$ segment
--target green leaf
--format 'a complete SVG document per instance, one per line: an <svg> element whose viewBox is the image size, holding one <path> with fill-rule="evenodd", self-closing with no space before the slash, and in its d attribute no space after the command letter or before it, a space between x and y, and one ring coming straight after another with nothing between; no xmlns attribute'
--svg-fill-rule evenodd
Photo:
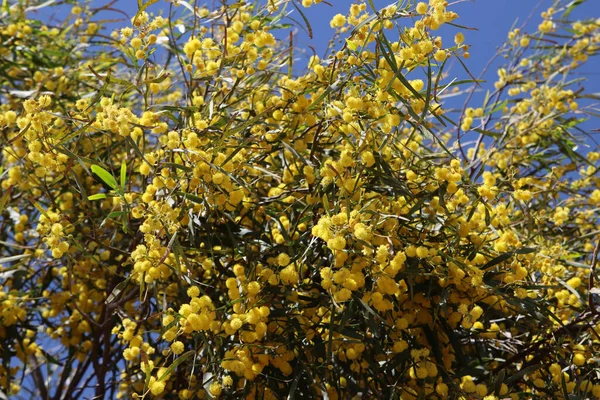
<svg viewBox="0 0 600 400"><path fill-rule="evenodd" d="M104 193L100 193L92 195L91 195L86 198L90 201L98 200L103 199L104 199L108 197L108 195Z"/></svg>
<svg viewBox="0 0 600 400"><path fill-rule="evenodd" d="M485 136L489 136L494 138L498 138L501 137L501 134L499 133L481 129L477 128L472 129L476 132L481 134Z"/></svg>
<svg viewBox="0 0 600 400"><path fill-rule="evenodd" d="M105 301L106 304L109 304L115 301L120 295L129 282L131 278L131 276L130 276L115 286Z"/></svg>
<svg viewBox="0 0 600 400"><path fill-rule="evenodd" d="M517 382L524 377L525 377L541 368L544 365L540 364L535 364L524 368L521 370L513 374L506 382L509 386Z"/></svg>
<svg viewBox="0 0 600 400"><path fill-rule="evenodd" d="M522 255L523 254L529 254L538 250L536 248L522 247L522 248L512 251L504 253L494 258L484 265L481 269L484 270L492 267L503 262L508 260L513 256L518 254Z"/></svg>
<svg viewBox="0 0 600 400"><path fill-rule="evenodd" d="M14 261L21 260L19 259L27 258L32 256L32 254L23 254L19 255L11 256L8 257L0 258L0 264L10 263Z"/></svg>
<svg viewBox="0 0 600 400"><path fill-rule="evenodd" d="M514 251L514 254L529 254L537 251L537 249L535 248L524 247Z"/></svg>
<svg viewBox="0 0 600 400"><path fill-rule="evenodd" d="M485 270L501 263L508 260L513 256L513 252L508 252L500 255L494 258L484 265L484 266L480 269Z"/></svg>
<svg viewBox="0 0 600 400"><path fill-rule="evenodd" d="M163 73L158 76L157 77L148 79L143 82L143 83L147 84L154 83L161 83L171 75L170 73Z"/></svg>
<svg viewBox="0 0 600 400"><path fill-rule="evenodd" d="M94 161L86 157L79 156L71 152L65 148L56 146L53 146L52 148L68 156L72 159L76 160L85 172L89 175L91 175L91 173L86 165L86 163L90 164L94 164Z"/></svg>
<svg viewBox="0 0 600 400"><path fill-rule="evenodd" d="M176 367L188 358L194 355L196 351L192 350L191 350L178 357L160 377L158 377L158 381L160 382L164 380L173 372Z"/></svg>
<svg viewBox="0 0 600 400"><path fill-rule="evenodd" d="M65 365L56 358L42 349L39 349L42 353L45 358L49 363L61 366L63 366Z"/></svg>
<svg viewBox="0 0 600 400"><path fill-rule="evenodd" d="M328 197L325 193L322 197L323 207L324 205L325 211L326 212L328 216L330 212L330 207L328 199Z"/></svg>
<svg viewBox="0 0 600 400"><path fill-rule="evenodd" d="M311 40L313 37L313 32L312 28L308 19L300 7L297 6L295 2L292 2L292 4L300 14L306 25L308 35Z"/></svg>
<svg viewBox="0 0 600 400"><path fill-rule="evenodd" d="M494 395L499 396L502 387L502 383L503 383L505 378L506 372L503 368L496 378L494 388Z"/></svg>
<svg viewBox="0 0 600 400"><path fill-rule="evenodd" d="M94 174L95 174L105 183L111 188L115 190L117 189L117 182L115 178L106 170L98 165L92 165L91 169Z"/></svg>
<svg viewBox="0 0 600 400"><path fill-rule="evenodd" d="M574 0L567 4L566 7L567 8L566 10L563 14L563 18L568 18L574 9L578 6L584 2L584 0Z"/></svg>
<svg viewBox="0 0 600 400"><path fill-rule="evenodd" d="M138 0L138 11L134 17L133 20L133 22L134 26L137 19L145 9L154 4L158 2L160 0L150 0L144 4L142 4L142 0Z"/></svg>
<svg viewBox="0 0 600 400"><path fill-rule="evenodd" d="M126 177L127 171L127 167L125 162L123 161L121 165L120 176L120 182L121 188L124 192L125 191Z"/></svg>
<svg viewBox="0 0 600 400"><path fill-rule="evenodd" d="M490 115L495 113L503 109L507 106L508 102L508 99L505 100L497 104L490 110L484 113L486 114L483 115Z"/></svg>
<svg viewBox="0 0 600 400"><path fill-rule="evenodd" d="M11 198L12 188L12 186L10 186L4 193L0 199L0 213L2 213Z"/></svg>
<svg viewBox="0 0 600 400"><path fill-rule="evenodd" d="M349 49L353 51L357 51L358 47L357 47L356 43L348 39L346 39L346 42Z"/></svg>
<svg viewBox="0 0 600 400"><path fill-rule="evenodd" d="M288 398L288 400L294 400L297 387L303 372L303 368L298 368L298 371L295 376L290 387Z"/></svg>
<svg viewBox="0 0 600 400"><path fill-rule="evenodd" d="M569 260L563 260L563 262L567 265L572 266L577 268L590 269L591 269L590 265L582 263Z"/></svg>
<svg viewBox="0 0 600 400"><path fill-rule="evenodd" d="M113 218L121 217L128 214L128 212L126 211L115 211L110 213L109 213L106 218L106 219Z"/></svg>
<svg viewBox="0 0 600 400"><path fill-rule="evenodd" d="M571 293L581 302L583 302L580 294L572 287L563 280L555 276L554 278L567 290Z"/></svg>
<svg viewBox="0 0 600 400"><path fill-rule="evenodd" d="M100 90L96 95L92 101L90 103L86 109L86 111L92 109L92 107L96 104L104 97L109 85L109 79L111 74L111 70L109 69L107 73L107 79L102 79L94 70L90 65L89 68L93 74L97 76L99 79L104 81L104 83Z"/></svg>

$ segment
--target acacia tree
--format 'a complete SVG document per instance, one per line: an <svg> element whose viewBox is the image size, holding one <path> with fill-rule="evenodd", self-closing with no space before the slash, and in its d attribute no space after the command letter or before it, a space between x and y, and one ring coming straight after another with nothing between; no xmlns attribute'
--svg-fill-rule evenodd
<svg viewBox="0 0 600 400"><path fill-rule="evenodd" d="M55 5L26 1L3 5L0 33L0 136L2 140L0 214L0 388L2 397L53 399L90 398L373 398L458 398L467 399L600 397L597 361L600 328L595 271L598 252L598 150L593 136L578 126L598 114L577 70L598 52L600 21L570 21L571 11L583 2L558 3L542 13L537 32L511 31L500 53L507 60L483 101L474 106L470 93L484 81L454 81L450 61L468 67L468 41L447 1L398 2L380 10L361 2L330 20L336 33L324 58L299 59L287 15L293 10L309 35L312 30L302 8L326 6L311 0L225 3L205 8L174 0L159 17L146 11L157 0L141 3L137 14L120 29L105 36L100 18L114 8L60 4L55 15L70 11L61 21L31 19ZM444 99L453 89L467 99L461 113L453 114ZM442 24L456 29L450 37L436 36Z"/></svg>

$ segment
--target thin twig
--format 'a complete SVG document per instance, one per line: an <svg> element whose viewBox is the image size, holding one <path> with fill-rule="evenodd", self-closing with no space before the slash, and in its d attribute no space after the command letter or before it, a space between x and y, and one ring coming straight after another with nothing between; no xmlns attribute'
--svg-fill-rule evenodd
<svg viewBox="0 0 600 400"><path fill-rule="evenodd" d="M598 256L600 249L600 241L598 241L595 247L590 267L589 279L588 280L588 305L592 314L595 315L597 314L597 311L593 301L593 292L592 290L594 287L595 265L596 266L598 260Z"/></svg>

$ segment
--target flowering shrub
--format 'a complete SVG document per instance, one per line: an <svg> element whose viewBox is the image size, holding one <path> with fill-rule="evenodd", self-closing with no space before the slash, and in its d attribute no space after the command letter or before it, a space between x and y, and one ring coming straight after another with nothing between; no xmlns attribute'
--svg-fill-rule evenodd
<svg viewBox="0 0 600 400"><path fill-rule="evenodd" d="M107 37L97 17L111 8L75 5L58 25L31 19L38 3L25 1L3 6L0 33L0 134L2 139L0 214L0 351L0 391L16 398L257 398L385 398L418 399L600 398L598 357L600 326L595 269L598 252L599 150L578 126L588 118L598 118L589 100L598 98L572 77L599 50L600 20L570 21L570 13L578 2L558 3L543 13L537 32L511 31L501 54L507 57L492 91L477 106L467 103L459 116L444 105L445 95L461 86L480 82L454 82L445 70L451 60L468 67L469 43L447 1L401 2L378 10L359 2L330 20L337 33L325 58L298 59L284 17L292 10L304 18L303 7L324 7L316 0L224 3L211 8L196 8L183 1L174 1L163 16L149 15L146 2L130 22ZM441 25L451 25L452 37L436 36ZM310 20L300 18L304 29L311 33Z"/></svg>

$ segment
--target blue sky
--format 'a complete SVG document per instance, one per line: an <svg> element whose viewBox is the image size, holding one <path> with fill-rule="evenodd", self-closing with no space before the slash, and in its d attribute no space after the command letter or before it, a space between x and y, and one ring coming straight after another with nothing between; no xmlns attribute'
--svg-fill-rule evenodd
<svg viewBox="0 0 600 400"><path fill-rule="evenodd" d="M467 64L474 74L480 71L494 54L497 48L505 39L508 32L513 25L520 26L536 8L528 26L532 32L540 21L540 13L552 5L553 0L462 0L450 1L449 10L456 11L460 16L456 23L476 29L472 31L465 31L466 43L471 45L471 57ZM313 46L320 55L334 32L329 26L329 22L334 15L338 13L346 14L349 7L353 2L346 0L328 0L329 5L324 2L314 5L304 12L309 19L314 33L311 40L301 29L296 36L296 44L300 47ZM600 0L587 0L573 12L572 18L579 18L600 17ZM135 15L137 8L137 0L117 0L112 7L120 10L131 16ZM378 8L394 3L392 0L373 0L373 4ZM148 9L154 11L168 6L167 2L163 0ZM107 12L103 18L120 18L121 14L113 13L109 16ZM447 29L448 41L452 38L454 32L457 28ZM303 20L295 10L292 16L298 21ZM205 3L212 4L213 0L200 1L196 3L201 6ZM94 4L104 4L108 1L94 0Z"/></svg>
<svg viewBox="0 0 600 400"><path fill-rule="evenodd" d="M553 4L554 0L449 0L449 10L457 12L459 16L455 23L472 29L466 30L444 25L436 34L442 36L445 45L451 45L455 33L461 30L465 36L465 44L470 45L471 57L464 62L472 75L478 78L488 62L496 53L498 48L504 43L511 28L520 27L525 32L535 32L541 20L540 14ZM304 65L314 48L318 55L323 55L334 31L329 25L331 18L338 13L346 14L353 0L323 0L320 4L315 5L303 11L312 25L313 37L309 38L304 30L296 28L294 34L295 54L300 60L294 65ZM113 29L129 25L129 21L124 20L124 14L131 18L138 10L138 0L116 0L112 5L112 9L117 11L104 11L96 17L103 20L121 20L106 25L104 32L108 33ZM598 57L590 59L584 66L576 71L577 76L589 79L585 84L588 93L600 93L600 64ZM488 89L493 90L493 84L497 78L497 68L507 61L498 57L482 78L484 82L478 88L469 107L479 107ZM576 7L570 19L600 18L600 0L584 0L580 6ZM444 71L448 74L445 83L455 78L459 80L471 79L459 63L451 59ZM464 95L445 99L444 109L459 109L463 107ZM58 13L52 6L39 11L38 17L42 19L52 18L47 14L51 12L60 20L64 7ZM161 0L149 7L148 11L157 13L162 9L167 12L169 4L166 0ZM598 118L587 121L581 128L589 131L600 130ZM218 4L223 0L186 0L191 4L200 6ZM392 0L371 0L378 10L390 4L397 4ZM287 10L292 11L291 17L302 24L302 16L290 5ZM110 0L92 0L92 6L101 6L107 4ZM179 7L178 16L183 12L190 13L182 7ZM400 0L400 3L415 2L420 0ZM225 0L234 4L235 0ZM570 0L575 3L581 0ZM298 3L302 0L292 0Z"/></svg>
<svg viewBox="0 0 600 400"><path fill-rule="evenodd" d="M473 31L465 31L466 43L471 45L471 52L473 56L468 62L469 67L475 72L481 70L505 39L508 32L513 25L520 27L530 14L537 9L528 25L530 31L534 31L540 21L540 13L552 5L553 0L459 0L450 2L449 10L457 12L460 18L455 23L477 29ZM338 13L346 14L349 7L353 2L346 0L328 0L329 5L324 2L304 10L311 23L314 35L312 39L299 30L296 45L310 45L318 50L323 49L333 34L333 30L329 26L329 22L334 15ZM600 17L600 0L586 0L581 6L577 7L571 16L575 19L580 18ZM134 15L137 10L137 0L118 0L114 3L113 8L120 9L130 16ZM394 3L392 0L373 0L373 4L378 8ZM161 1L148 9L155 10L166 6L166 1ZM292 15L296 20L301 21L299 14L295 10ZM103 1L96 0L94 4L103 4ZM206 3L198 0L199 5ZM208 0L209 5L213 0Z"/></svg>
<svg viewBox="0 0 600 400"><path fill-rule="evenodd" d="M449 9L458 13L460 18L455 23L475 29L473 30L463 30L465 37L465 43L470 45L471 58L465 61L472 74L477 77L505 39L512 26L520 28L531 15L529 23L525 26L524 31L534 32L541 20L540 13L552 5L553 0L461 0L455 1L449 0ZM315 49L319 55L323 54L333 32L329 25L331 18L338 13L346 14L353 1L343 0L331 0L313 6L304 11L310 21L313 32L312 40L299 28L294 36L297 55L300 49L305 49L309 55L313 53L309 46ZM600 66L598 59L591 59L586 67L577 72L592 80L585 85L590 91L600 92ZM600 0L587 0L571 14L571 19L600 18ZM117 0L112 7L121 10L131 17L137 12L137 0ZM458 63L453 63L446 71L450 73L450 78L468 79L468 75ZM487 82L482 85L483 89L491 88L493 83L497 79L496 68L490 68L488 73L483 77ZM439 30L446 43L452 43L452 38L459 28L449 27ZM163 0L152 6L148 10L156 12L161 8L167 9L168 3ZM393 0L373 0L375 7L381 8L394 2ZM103 13L102 18L122 18L121 13ZM213 4L214 0L198 0L196 5ZM291 16L298 21L303 21L298 12L294 10ZM93 0L95 5L106 4L106 0ZM492 65L496 67L504 61L500 59ZM593 130L600 126L591 126ZM483 90L479 97L483 98ZM228 0L229 4L234 0Z"/></svg>
<svg viewBox="0 0 600 400"><path fill-rule="evenodd" d="M455 23L475 29L473 30L463 30L466 44L470 45L471 58L465 61L467 66L474 76L478 76L500 45L504 42L511 27L521 27L531 14L531 18L524 31L533 32L541 20L540 13L553 4L553 0L449 0L449 10L457 12L460 18ZM325 0L321 3L303 10L310 21L313 32L312 40L302 29L298 29L294 36L297 55L302 48L310 55L309 46L315 49L318 55L322 55L334 32L329 25L331 18L338 13L347 14L349 7L353 2L349 0ZM571 15L571 19L600 18L600 0L585 0ZM595 92L600 92L600 70L600 64L597 59L591 59L586 66L579 72L594 80L588 84L588 88ZM112 8L123 12L130 17L134 16L138 9L137 0L118 0L112 4ZM438 32L448 44L452 43L452 38L459 28L443 27ZM449 71L452 79L455 75L460 79L468 78L460 65L454 63ZM100 19L123 19L123 14L115 12L105 12L98 15ZM166 11L169 5L166 0L162 0L147 9L156 13L162 8ZM496 79L496 68L491 68L484 78L491 85ZM391 0L371 0L378 9L395 2ZM290 5L291 17L301 22L303 18ZM214 0L196 0L198 6L221 2ZM93 0L92 5L97 6L107 4L109 0ZM128 21L109 24L110 29L124 26ZM403 0L401 2L415 2L420 0ZM194 0L188 0L188 3L194 4ZM43 19L49 16L39 15ZM227 0L229 4L235 0ZM298 4L301 0L295 0Z"/></svg>

